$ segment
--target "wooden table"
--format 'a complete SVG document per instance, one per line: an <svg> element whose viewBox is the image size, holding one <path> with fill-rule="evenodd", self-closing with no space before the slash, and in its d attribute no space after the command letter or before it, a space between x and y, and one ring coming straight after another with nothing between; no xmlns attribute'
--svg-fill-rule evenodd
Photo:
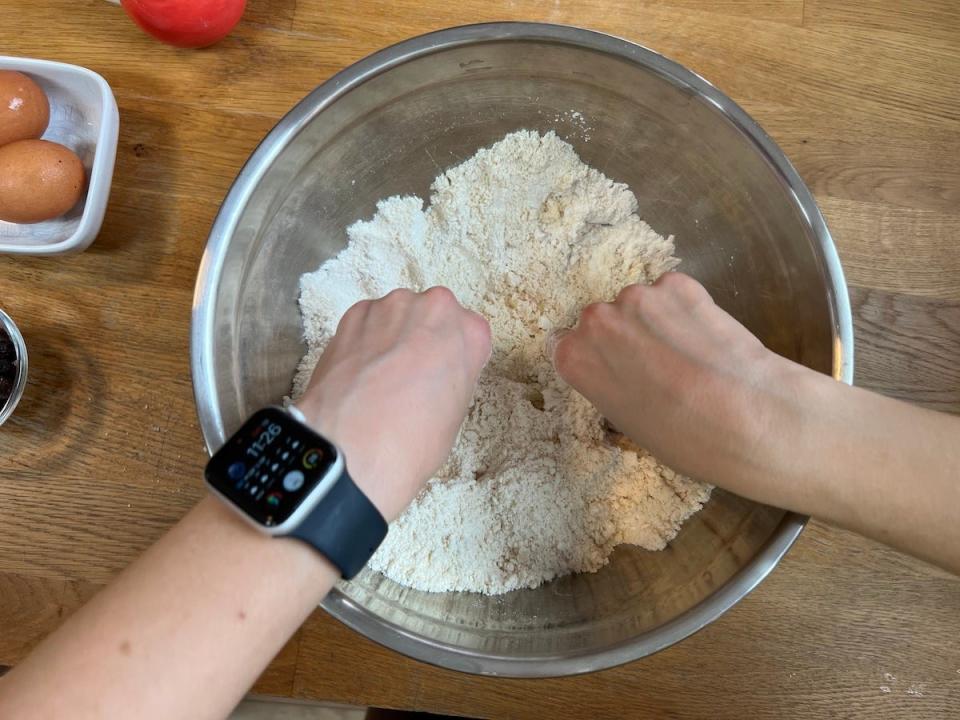
<svg viewBox="0 0 960 720"><path fill-rule="evenodd" d="M851 290L857 341L857 384L940 410L960 412L960 12L955 1L743 0L540 0L488 1L251 0L244 20L226 41L207 51L177 51L152 41L103 0L0 0L0 52L61 60L90 67L107 77L120 105L121 131L112 196L102 233L90 250L80 256L50 259L0 257L0 304L21 324L31 352L31 379L20 410L0 432L0 661L9 666L181 516L203 493L200 478L205 455L194 409L188 358L188 334L194 278L209 226L235 174L264 133L304 94L338 70L382 46L439 27L498 19L538 20L586 26L636 40L700 72L744 106L784 148L814 192L837 240ZM254 688L261 694L494 717L850 717L943 717L960 713L960 580L873 543L814 522L774 574L746 600L698 635L649 659L587 677L540 681L486 680L434 669L375 646L317 610Z"/></svg>

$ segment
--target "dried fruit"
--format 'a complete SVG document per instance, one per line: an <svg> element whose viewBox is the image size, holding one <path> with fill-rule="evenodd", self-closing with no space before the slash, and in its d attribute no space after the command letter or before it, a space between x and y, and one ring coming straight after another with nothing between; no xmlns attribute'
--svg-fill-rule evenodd
<svg viewBox="0 0 960 720"><path fill-rule="evenodd" d="M4 328L0 327L0 408L4 407L12 394L17 371L17 352L12 340Z"/></svg>

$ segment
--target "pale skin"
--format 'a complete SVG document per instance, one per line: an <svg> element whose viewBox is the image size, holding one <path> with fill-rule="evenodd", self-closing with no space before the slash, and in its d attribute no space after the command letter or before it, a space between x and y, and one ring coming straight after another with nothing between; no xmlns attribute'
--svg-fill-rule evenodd
<svg viewBox="0 0 960 720"><path fill-rule="evenodd" d="M714 303L699 283L672 272L650 287L629 286L612 302L588 306L575 329L555 338L550 349L559 373L621 431L678 470L753 499L810 514L867 535L960 573L960 419L920 409L846 386L776 356ZM223 718L337 580L336 570L321 555L297 541L264 537L209 497L0 681L0 718ZM355 307L345 315L300 405L311 424L343 448L353 478L389 520L396 518L445 459L469 404L475 382L490 353L490 330L483 318L462 308L449 291L439 288L418 294L403 290Z"/></svg>

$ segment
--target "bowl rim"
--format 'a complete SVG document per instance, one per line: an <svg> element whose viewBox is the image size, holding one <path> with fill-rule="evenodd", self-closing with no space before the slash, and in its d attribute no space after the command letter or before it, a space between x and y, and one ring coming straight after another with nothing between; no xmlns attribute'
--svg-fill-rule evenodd
<svg viewBox="0 0 960 720"><path fill-rule="evenodd" d="M0 406L0 427L12 416L24 393L28 374L28 355L26 343L21 331L13 320L4 310L0 309L0 328L9 336L15 347L17 355L17 370L14 380L12 393L4 404Z"/></svg>
<svg viewBox="0 0 960 720"><path fill-rule="evenodd" d="M834 242L813 196L780 148L744 110L700 75L646 47L615 36L578 27L534 22L496 22L461 26L431 32L398 43L374 53L343 69L311 92L280 120L246 162L228 193L212 227L199 269L193 304L191 335L191 365L198 416L208 450L212 452L226 441L213 368L215 329L216 294L231 236L254 189L279 153L314 117L346 93L379 74L417 58L453 48L487 42L514 41L554 42L609 54L635 63L710 103L749 140L779 176L818 243L815 248L826 279L834 348L832 374L837 381L853 384L853 330L847 287ZM607 648L574 654L510 657L469 650L418 635L368 611L336 587L320 605L347 626L378 643L413 658L448 669L483 675L523 678L565 676L606 669L653 654L697 632L739 602L769 574L798 537L809 518L789 512L753 559L711 595L669 622L643 634Z"/></svg>

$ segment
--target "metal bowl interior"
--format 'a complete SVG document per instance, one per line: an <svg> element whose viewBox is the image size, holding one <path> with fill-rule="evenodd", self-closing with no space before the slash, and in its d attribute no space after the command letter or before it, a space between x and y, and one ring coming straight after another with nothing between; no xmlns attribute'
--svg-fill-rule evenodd
<svg viewBox="0 0 960 720"><path fill-rule="evenodd" d="M236 181L213 228L198 280L192 340L193 373L201 423L208 446L215 448L256 408L285 396L304 347L297 301L299 277L342 249L348 224L374 214L377 200L399 193L426 196L436 174L516 129L553 130L571 141L585 162L630 185L638 197L642 216L658 231L675 235L683 269L704 283L717 301L776 351L821 372L849 381L852 373L852 343L846 287L830 237L810 193L772 141L729 99L695 74L636 44L579 29L535 24L493 24L453 29L417 38L367 58L324 84L287 115L256 151ZM603 668L654 652L701 628L743 597L771 570L802 529L805 519L719 491L662 553L621 546L601 572L565 577L537 588L494 597L463 593L429 594L404 588L369 570L339 588L323 604L333 615L375 640L420 659L469 672L521 676L570 674Z"/></svg>

